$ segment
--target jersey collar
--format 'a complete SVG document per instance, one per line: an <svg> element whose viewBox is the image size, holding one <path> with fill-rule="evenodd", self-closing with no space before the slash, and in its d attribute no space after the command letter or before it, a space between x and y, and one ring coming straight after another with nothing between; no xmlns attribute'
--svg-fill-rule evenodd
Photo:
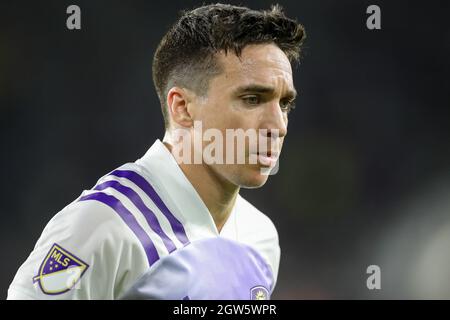
<svg viewBox="0 0 450 320"><path fill-rule="evenodd" d="M219 235L219 233L212 217L208 209L191 183L182 171L173 156L164 144L158 138L148 150L143 157L135 162L142 167L143 167L151 183L165 203L175 216L178 217L187 230L188 236L190 240ZM234 224L236 205L232 213L224 226L220 235L225 234L233 234L232 227Z"/></svg>

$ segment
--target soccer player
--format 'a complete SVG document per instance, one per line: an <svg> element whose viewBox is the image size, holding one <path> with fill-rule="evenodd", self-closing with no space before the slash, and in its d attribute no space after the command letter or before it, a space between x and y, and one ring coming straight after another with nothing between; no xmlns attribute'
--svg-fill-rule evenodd
<svg viewBox="0 0 450 320"><path fill-rule="evenodd" d="M263 11L222 4L212 4L185 11L162 39L156 51L153 62L153 79L161 103L166 129L163 141L156 140L143 157L132 163L127 163L100 178L93 188L85 191L50 220L29 256L19 269L8 291L8 299L269 299L277 280L280 252L277 230L270 219L239 195L240 188L255 188L263 186L269 175L262 169L271 169L277 161L287 129L289 112L293 105L296 93L293 83L291 63L298 61L305 33L303 27L294 20L286 17L279 6ZM223 140L225 146L231 145L226 130L256 131L258 141L270 141L270 152L263 152L264 147L256 149L246 142L243 147L224 148L223 157L234 159L234 152L244 154L245 163L205 161L204 152L209 146L209 139L180 139L196 136L199 122L204 132L213 133L216 144ZM218 147L213 154L220 158L221 152ZM200 155L200 162L191 159ZM177 135L180 130L188 135Z"/></svg>

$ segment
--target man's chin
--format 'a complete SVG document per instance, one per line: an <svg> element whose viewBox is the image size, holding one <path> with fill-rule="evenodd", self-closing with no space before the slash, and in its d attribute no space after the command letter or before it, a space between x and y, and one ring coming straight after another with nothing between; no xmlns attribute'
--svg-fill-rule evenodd
<svg viewBox="0 0 450 320"><path fill-rule="evenodd" d="M240 180L241 180L239 184L241 188L252 189L259 188L261 187L267 182L269 175L263 173L265 172L259 168L256 170L251 170L254 171L250 174L243 176L242 175Z"/></svg>

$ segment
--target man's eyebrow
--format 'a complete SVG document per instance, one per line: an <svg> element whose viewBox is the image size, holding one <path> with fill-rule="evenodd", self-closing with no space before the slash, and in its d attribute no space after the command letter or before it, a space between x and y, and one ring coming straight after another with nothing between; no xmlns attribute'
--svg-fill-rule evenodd
<svg viewBox="0 0 450 320"><path fill-rule="evenodd" d="M271 94L275 92L275 88L268 86L255 84L251 84L251 85L240 86L234 90L234 94L239 94L247 92L267 94ZM297 91L294 89L289 89L284 96L286 98L293 100L295 99L297 95Z"/></svg>

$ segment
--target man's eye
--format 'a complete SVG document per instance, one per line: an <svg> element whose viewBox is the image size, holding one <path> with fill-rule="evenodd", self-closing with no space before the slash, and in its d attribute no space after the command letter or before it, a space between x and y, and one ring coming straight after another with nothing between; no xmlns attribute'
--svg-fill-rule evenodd
<svg viewBox="0 0 450 320"><path fill-rule="evenodd" d="M289 112L294 109L295 109L295 106L294 101L281 101L280 104L281 109L284 111Z"/></svg>
<svg viewBox="0 0 450 320"><path fill-rule="evenodd" d="M254 96L246 96L242 97L243 101L248 104L253 105L258 105L260 102L260 97L258 96L252 95Z"/></svg>

